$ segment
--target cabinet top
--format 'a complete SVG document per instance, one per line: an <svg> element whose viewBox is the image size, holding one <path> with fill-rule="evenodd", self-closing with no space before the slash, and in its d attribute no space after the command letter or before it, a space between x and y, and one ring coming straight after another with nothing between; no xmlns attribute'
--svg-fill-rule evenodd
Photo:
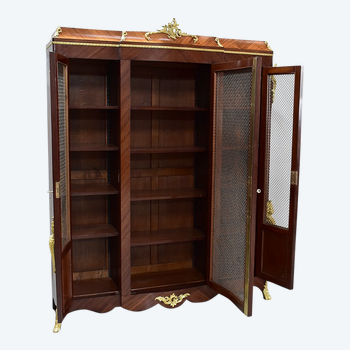
<svg viewBox="0 0 350 350"><path fill-rule="evenodd" d="M183 32L179 27L175 19L162 27L162 29L149 32L100 30L58 27L52 36L52 38L47 47L48 48L52 45L76 45L110 47L151 48L162 48L201 51L264 56L273 56L273 52L267 42L246 40L228 39L215 37L199 36Z"/></svg>

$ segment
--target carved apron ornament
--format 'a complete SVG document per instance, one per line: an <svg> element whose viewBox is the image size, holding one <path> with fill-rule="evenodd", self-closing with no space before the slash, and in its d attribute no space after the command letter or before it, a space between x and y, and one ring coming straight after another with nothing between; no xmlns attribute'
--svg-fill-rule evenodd
<svg viewBox="0 0 350 350"><path fill-rule="evenodd" d="M183 301L183 299L191 295L188 293L177 296L173 293L170 297L164 297L160 296L155 298L156 301L162 302L167 305L170 305L171 307L175 307L175 306Z"/></svg>

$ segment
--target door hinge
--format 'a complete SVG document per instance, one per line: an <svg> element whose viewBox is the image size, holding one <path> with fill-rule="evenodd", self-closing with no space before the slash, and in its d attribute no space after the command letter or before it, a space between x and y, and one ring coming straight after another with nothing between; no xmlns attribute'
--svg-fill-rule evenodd
<svg viewBox="0 0 350 350"><path fill-rule="evenodd" d="M55 247L54 229L54 219L52 216L51 227L51 232L49 240L49 246L52 260L53 272L56 273L55 258L54 245Z"/></svg>
<svg viewBox="0 0 350 350"><path fill-rule="evenodd" d="M297 185L298 183L298 171L291 171L291 185Z"/></svg>
<svg viewBox="0 0 350 350"><path fill-rule="evenodd" d="M55 195L56 199L60 198L60 182L56 182L55 185Z"/></svg>

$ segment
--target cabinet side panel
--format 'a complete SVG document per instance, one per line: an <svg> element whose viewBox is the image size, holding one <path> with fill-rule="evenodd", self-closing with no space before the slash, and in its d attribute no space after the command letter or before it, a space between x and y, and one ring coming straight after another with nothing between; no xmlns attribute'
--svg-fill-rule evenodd
<svg viewBox="0 0 350 350"><path fill-rule="evenodd" d="M53 173L52 140L52 124L51 117L52 119L51 110L51 92L50 94L51 88L51 69L54 69L50 65L50 53L48 49L47 51L47 101L47 110L48 116L47 120L48 134L48 148L49 182L49 208L50 222L50 226L52 226L54 216L53 197ZM52 272L52 290L53 306L56 307L57 305L56 276L53 271L53 266L51 270Z"/></svg>

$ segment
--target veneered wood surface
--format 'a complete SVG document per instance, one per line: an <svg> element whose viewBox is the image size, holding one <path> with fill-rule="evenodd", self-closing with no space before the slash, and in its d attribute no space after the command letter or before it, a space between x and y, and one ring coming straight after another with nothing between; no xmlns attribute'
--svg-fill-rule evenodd
<svg viewBox="0 0 350 350"><path fill-rule="evenodd" d="M210 49L237 51L257 52L271 54L272 52L267 46L264 41L246 40L219 38L221 46L215 41L215 37L202 36L195 33L190 33L198 37L198 41L194 43L193 37L187 36L180 37L175 40L168 38L167 34L159 33L150 34L150 40L146 39L145 34L148 32L134 31L127 31L127 35L125 36L125 40L122 41L122 31L98 30L61 27L61 31L58 36L53 38L53 41L97 43L122 44L126 46L141 43L144 45L178 45L184 47L190 47L197 48L204 47ZM156 31L156 29L151 29L148 31Z"/></svg>
<svg viewBox="0 0 350 350"><path fill-rule="evenodd" d="M84 310L83 309L101 313L109 312L116 307L121 305L120 299L121 301L120 295L113 295L111 296L103 296L91 298L74 298L71 302L69 309L69 312L80 310Z"/></svg>
<svg viewBox="0 0 350 350"><path fill-rule="evenodd" d="M53 37L51 42L54 46L54 50L64 56L80 58L111 59L138 60L148 61L213 63L243 59L247 55L260 55L266 59L266 65L272 64L271 57L273 53L268 47L264 41L245 40L229 39L223 38L217 43L214 37L203 36L197 35L198 40L195 44L192 37L183 36L174 40L170 38L165 34L159 33L151 34L148 41L145 36L146 32L127 31L127 35L122 39L122 31L82 29L61 27L61 31L57 37Z"/></svg>
<svg viewBox="0 0 350 350"><path fill-rule="evenodd" d="M175 306L176 307L182 306L185 301L196 302L203 302L207 301L211 299L217 295L217 292L205 285L195 287L183 289L170 289L167 291L162 292L146 293L136 294L128 296L122 296L122 307L129 310L134 311L142 311L159 304L167 308L173 308L170 306L156 300L154 299L160 296L164 297L172 295L173 293L177 296L188 293L191 295L186 298L180 303Z"/></svg>
<svg viewBox="0 0 350 350"><path fill-rule="evenodd" d="M184 228L166 229L161 230L145 231L137 231L131 232L131 246L137 246L157 244L163 244L170 243L191 241L204 240L205 238L204 233L199 230L192 227L187 228L185 226Z"/></svg>

